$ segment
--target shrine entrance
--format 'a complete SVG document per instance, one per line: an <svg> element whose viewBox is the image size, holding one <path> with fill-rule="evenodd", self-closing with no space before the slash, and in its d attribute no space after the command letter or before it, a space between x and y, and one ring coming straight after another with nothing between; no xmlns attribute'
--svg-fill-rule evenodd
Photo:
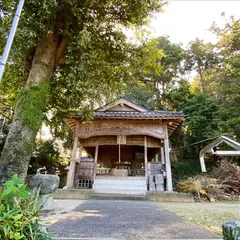
<svg viewBox="0 0 240 240"><path fill-rule="evenodd" d="M81 114L77 112L76 116L63 119L75 134L71 165L68 173L67 186L72 187L80 187L87 186L95 189L102 178L105 182L105 186L111 183L110 187L117 188L117 182L125 180L124 185L133 188L141 185L141 189L153 191L172 191L172 184L171 167L169 153L169 146L168 137L183 120L183 115L181 112L159 111L152 111L136 104L129 100L123 98L118 101L98 109L94 113L94 119L88 123L84 123L81 118ZM88 155L85 161L82 156L83 148ZM134 186L128 181L135 180Z"/></svg>

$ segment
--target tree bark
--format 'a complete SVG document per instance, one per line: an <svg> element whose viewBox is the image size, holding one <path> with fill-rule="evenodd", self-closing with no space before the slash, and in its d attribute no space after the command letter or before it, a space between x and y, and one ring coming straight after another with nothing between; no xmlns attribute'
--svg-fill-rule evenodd
<svg viewBox="0 0 240 240"><path fill-rule="evenodd" d="M47 32L38 43L36 48L30 72L29 73L27 81L22 91L19 96L15 110L11 127L3 149L0 161L0 185L10 178L15 174L22 178L26 178L29 163L35 142L36 135L41 125L42 118L46 105L50 84L55 68L55 60L58 43L58 39L53 32Z"/></svg>

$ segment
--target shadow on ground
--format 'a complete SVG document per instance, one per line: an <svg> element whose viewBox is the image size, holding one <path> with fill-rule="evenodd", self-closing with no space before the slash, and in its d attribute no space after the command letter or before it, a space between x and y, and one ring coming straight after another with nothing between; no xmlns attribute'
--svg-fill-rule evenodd
<svg viewBox="0 0 240 240"><path fill-rule="evenodd" d="M90 200L83 203L67 214L65 214L63 218L50 226L50 230L54 232L57 237L88 238L106 238L129 239L215 239L220 237L211 232L186 221L172 212L159 208L156 203L148 202L134 201Z"/></svg>

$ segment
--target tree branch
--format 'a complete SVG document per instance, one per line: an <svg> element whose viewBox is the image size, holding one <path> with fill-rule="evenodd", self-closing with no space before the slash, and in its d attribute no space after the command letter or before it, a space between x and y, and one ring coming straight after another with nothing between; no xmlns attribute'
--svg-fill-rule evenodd
<svg viewBox="0 0 240 240"><path fill-rule="evenodd" d="M65 62L64 54L66 50L67 46L70 41L70 37L68 36L63 36L63 37L57 50L55 61L55 66L58 66L64 64Z"/></svg>

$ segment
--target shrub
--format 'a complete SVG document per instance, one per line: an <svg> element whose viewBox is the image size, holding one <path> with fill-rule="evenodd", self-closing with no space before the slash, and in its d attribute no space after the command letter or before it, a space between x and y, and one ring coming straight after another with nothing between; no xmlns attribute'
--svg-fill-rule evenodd
<svg viewBox="0 0 240 240"><path fill-rule="evenodd" d="M172 161L171 165L172 165L173 186L177 186L179 182L180 181L189 177L195 176L198 172L199 174L199 169L196 167L191 165L191 164L179 161Z"/></svg>
<svg viewBox="0 0 240 240"><path fill-rule="evenodd" d="M206 199L231 200L239 200L240 192L240 167L236 164L229 162L225 160L222 160L217 167L210 172L206 174L199 175L194 178L188 178L179 182L178 186L179 192L191 193L197 196L198 192L202 199Z"/></svg>
<svg viewBox="0 0 240 240"><path fill-rule="evenodd" d="M38 189L31 192L27 191L26 186L23 181L23 180L14 175L11 180L10 180L5 183L3 188L0 188L0 239L7 240L11 239L14 240L43 240L50 239L46 234L39 229L39 220L37 215L39 211L38 196Z"/></svg>

